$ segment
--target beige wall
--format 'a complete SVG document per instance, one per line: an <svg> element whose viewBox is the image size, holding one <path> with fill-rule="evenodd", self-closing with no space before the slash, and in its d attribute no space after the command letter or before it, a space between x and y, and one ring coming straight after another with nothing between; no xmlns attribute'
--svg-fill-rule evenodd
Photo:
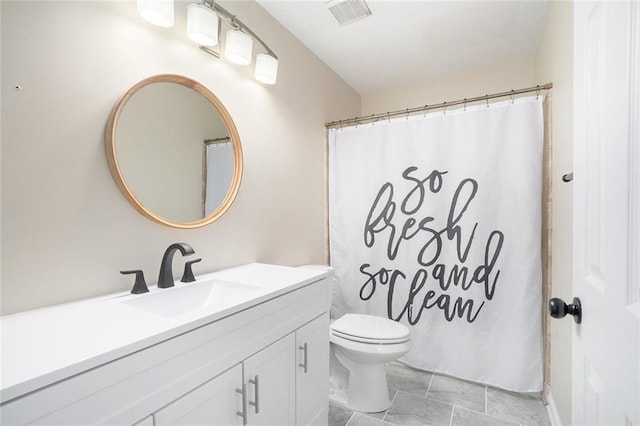
<svg viewBox="0 0 640 426"><path fill-rule="evenodd" d="M572 157L573 137L572 126L573 102L573 6L571 2L554 2L550 3L544 28L535 59L535 75L539 81L552 81L554 85L552 96L552 119L553 157L552 180L553 204L552 227L553 232L552 245L552 297L562 297L565 301L572 300L572 184L561 182L562 175L572 171ZM571 424L571 346L573 322L565 319L561 321L555 320L550 321L551 347L551 384L552 395L562 424Z"/></svg>
<svg viewBox="0 0 640 426"><path fill-rule="evenodd" d="M1 2L2 32L2 310L7 313L128 289L133 278L119 275L119 270L142 268L148 281L156 282L162 252L171 242L183 241L191 244L203 261L197 265L196 273L256 261L293 265L322 262L324 242L323 207L323 158L325 122L359 114L360 97L254 2L222 2L223 6L236 14L269 44L280 57L278 85L265 87L252 79L252 69L234 66L205 54L188 41L184 33L184 2L178 2L175 28L164 30L148 25L137 16L135 2ZM172 229L152 222L134 211L117 189L107 167L103 137L108 114L121 95L139 80L162 72L188 76L206 85L227 107L239 131L244 151L245 171L239 194L231 209L215 223L197 230ZM181 274L182 260L174 260L174 273Z"/></svg>
<svg viewBox="0 0 640 426"><path fill-rule="evenodd" d="M391 90L362 97L362 116L390 111L422 106L426 104L433 104L511 90L526 87L534 86L539 83L535 81L533 59L506 64L497 64L489 69L478 69L471 73L457 74L434 80L426 81L421 84L395 88Z"/></svg>

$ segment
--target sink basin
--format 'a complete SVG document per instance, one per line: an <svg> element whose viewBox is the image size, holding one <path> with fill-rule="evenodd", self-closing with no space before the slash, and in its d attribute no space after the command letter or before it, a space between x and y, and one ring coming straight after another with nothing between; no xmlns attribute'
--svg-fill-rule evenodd
<svg viewBox="0 0 640 426"><path fill-rule="evenodd" d="M254 297L254 292L260 289L260 287L217 280L208 281L185 284L178 284L174 287L166 289L155 289L150 293L139 295L132 299L120 302L126 305L164 317L172 317L214 306L222 308L234 305Z"/></svg>

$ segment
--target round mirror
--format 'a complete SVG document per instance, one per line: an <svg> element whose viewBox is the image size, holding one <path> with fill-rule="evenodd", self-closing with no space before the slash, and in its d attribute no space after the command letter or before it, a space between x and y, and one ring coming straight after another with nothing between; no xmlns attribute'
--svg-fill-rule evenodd
<svg viewBox="0 0 640 426"><path fill-rule="evenodd" d="M141 81L132 87L117 104L110 115L105 138L107 158L112 175L119 189L136 210L154 221L177 228L197 228L213 222L227 210L237 194L242 174L242 152L238 132L227 110L214 94L196 81L178 75L158 75Z"/></svg>

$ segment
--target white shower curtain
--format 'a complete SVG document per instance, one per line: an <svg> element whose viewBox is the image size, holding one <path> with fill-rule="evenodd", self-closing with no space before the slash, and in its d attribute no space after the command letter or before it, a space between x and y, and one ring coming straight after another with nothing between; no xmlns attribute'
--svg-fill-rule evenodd
<svg viewBox="0 0 640 426"><path fill-rule="evenodd" d="M205 144L206 153L205 156L206 160L206 164L204 172L205 186L205 192L204 209L203 216L207 216L215 211L223 202L231 185L234 174L234 149L231 142Z"/></svg>
<svg viewBox="0 0 640 426"><path fill-rule="evenodd" d="M332 316L336 318L348 312L368 313L397 320L411 328L413 348L402 360L411 366L516 391L533 392L542 390L541 177L543 139L542 96L524 98L453 111L439 112L329 131L329 215L331 264L335 269L337 284L334 289Z"/></svg>

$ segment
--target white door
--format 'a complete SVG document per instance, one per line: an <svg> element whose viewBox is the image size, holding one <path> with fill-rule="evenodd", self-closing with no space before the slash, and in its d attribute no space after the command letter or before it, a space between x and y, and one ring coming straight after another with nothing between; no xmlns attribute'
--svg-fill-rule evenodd
<svg viewBox="0 0 640 426"><path fill-rule="evenodd" d="M640 425L640 143L640 1L612 2L607 0L595 2L574 2L574 282L574 295L582 299L582 324L574 324L573 343L573 425Z"/></svg>

